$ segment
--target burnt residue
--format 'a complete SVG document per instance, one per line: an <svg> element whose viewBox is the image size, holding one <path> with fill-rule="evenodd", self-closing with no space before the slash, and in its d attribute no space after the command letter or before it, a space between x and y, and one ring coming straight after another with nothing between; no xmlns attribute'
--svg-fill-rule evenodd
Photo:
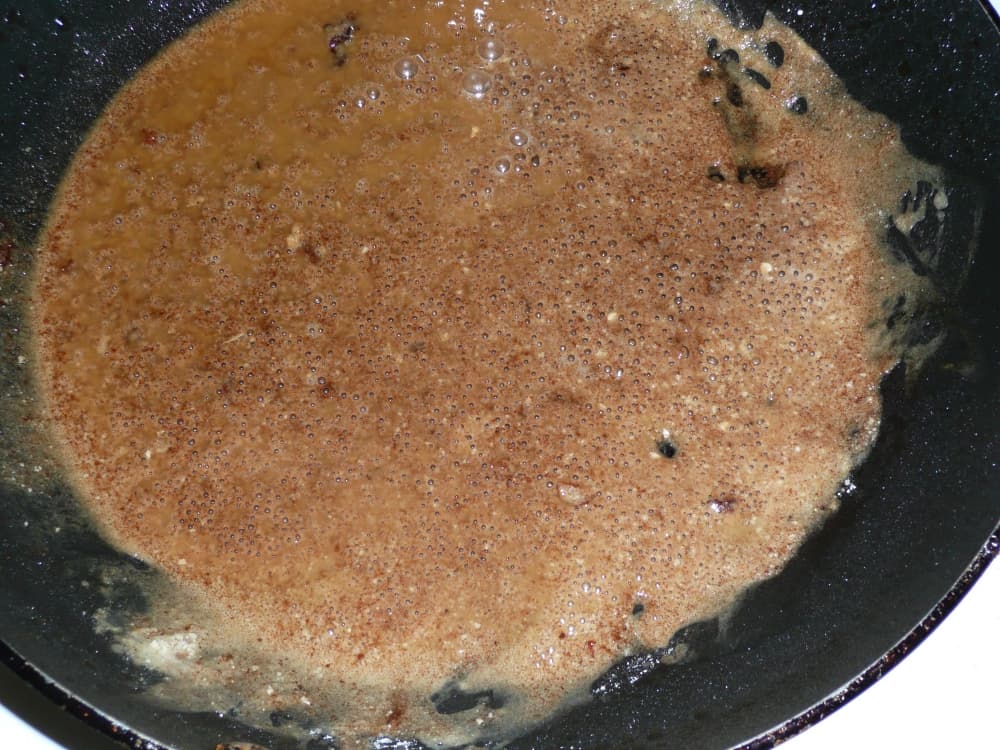
<svg viewBox="0 0 1000 750"><path fill-rule="evenodd" d="M925 180L918 180L916 186L916 190L906 190L901 197L899 203L899 209L901 212L914 211L919 211L921 206L925 206L929 209L937 209L934 205L934 200L938 193L938 189L934 187L931 183Z"/></svg>
<svg viewBox="0 0 1000 750"><path fill-rule="evenodd" d="M895 212L886 219L883 237L889 250L896 259L908 265L912 271L931 284L939 301L949 301L968 282L971 265L976 255L976 243L969 240L970 235L992 236L983 231L982 225L997 221L985 208L984 196L981 187L957 182L942 186L921 179L903 193Z"/></svg>
<svg viewBox="0 0 1000 750"><path fill-rule="evenodd" d="M719 49L719 43L716 38L710 37L706 43L706 52L707 56L716 62L722 67L733 65L738 65L740 61L740 55L735 49L731 48Z"/></svg>
<svg viewBox="0 0 1000 750"><path fill-rule="evenodd" d="M738 65L740 61L740 55L735 49L727 48L713 56L721 66Z"/></svg>
<svg viewBox="0 0 1000 750"><path fill-rule="evenodd" d="M678 450L672 441L666 438L662 438L657 443L656 450L659 455L669 459L674 458L677 454Z"/></svg>
<svg viewBox="0 0 1000 750"><path fill-rule="evenodd" d="M932 279L936 285L941 284L947 289L950 273L941 273L941 242L946 214L954 201L949 200L946 193L939 194L939 190L926 180L918 180L914 189L905 191L901 197L897 213L886 220L885 238L890 252L899 260L907 264L916 275ZM959 279L964 278L964 263L957 266L960 273ZM938 201L944 199L939 208Z"/></svg>
<svg viewBox="0 0 1000 750"><path fill-rule="evenodd" d="M768 189L777 187L787 171L784 165L776 164L743 164L737 167L737 179L742 184L750 183L761 189Z"/></svg>
<svg viewBox="0 0 1000 750"><path fill-rule="evenodd" d="M892 311L886 321L886 328L891 331L903 320L907 318L907 300L906 295L901 293L896 297L895 301L892 305ZM855 435L852 431L851 438L854 439Z"/></svg>
<svg viewBox="0 0 1000 750"><path fill-rule="evenodd" d="M324 25L324 30L328 35L328 45L334 60L334 64L338 67L343 66L348 60L348 48L354 38L359 27L353 13L337 23Z"/></svg>
<svg viewBox="0 0 1000 750"><path fill-rule="evenodd" d="M725 124L735 146L742 148L743 144L754 141L759 127L755 114L745 106L747 102L741 87L744 77L739 66L740 60L739 53L730 48L719 50L717 39L708 39L706 46L707 58L699 74L700 81L716 90L714 100L720 107Z"/></svg>
<svg viewBox="0 0 1000 750"><path fill-rule="evenodd" d="M807 99L803 96L794 96L787 101L786 104L787 109L794 114L803 115L807 113L809 108Z"/></svg>
<svg viewBox="0 0 1000 750"><path fill-rule="evenodd" d="M739 84L731 81L727 84L726 91L726 100L734 107L741 108L745 103L742 90Z"/></svg>
<svg viewBox="0 0 1000 750"><path fill-rule="evenodd" d="M743 74L750 80L765 90L769 90L771 87L771 83L768 78L758 71L752 68L747 67L743 69Z"/></svg>
<svg viewBox="0 0 1000 750"><path fill-rule="evenodd" d="M707 60L699 72L699 78L707 85L718 85L722 90L713 97L713 102L721 115L733 147L733 159L737 165L737 178L739 183L762 189L772 189L779 185L786 172L787 165L772 163L760 153L759 143L763 126L758 110L762 102L753 97L746 86L751 84L761 90L771 90L771 79L752 67L740 67L740 55L735 49L720 49L719 41L711 37L706 43ZM784 51L776 42L769 52L765 51L770 62L776 66L784 61ZM725 179L716 164L708 170L708 178L721 183ZM804 97L795 97L803 102L795 107L805 107Z"/></svg>
<svg viewBox="0 0 1000 750"><path fill-rule="evenodd" d="M785 58L785 53L781 44L776 41L771 41L766 44L763 51L766 58L771 66L778 68L782 66Z"/></svg>
<svg viewBox="0 0 1000 750"><path fill-rule="evenodd" d="M437 692L431 695L430 700L439 714L450 715L471 710L481 705L492 710L501 708L505 703L504 698L492 689L472 692L464 691L456 683L450 683Z"/></svg>

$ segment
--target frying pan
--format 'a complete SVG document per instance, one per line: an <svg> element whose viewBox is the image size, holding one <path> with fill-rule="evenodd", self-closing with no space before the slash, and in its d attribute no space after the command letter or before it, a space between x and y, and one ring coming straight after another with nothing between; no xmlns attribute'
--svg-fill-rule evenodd
<svg viewBox="0 0 1000 750"><path fill-rule="evenodd" d="M931 212L908 242L892 235L894 251L933 283L937 296L906 330L915 345L941 336L942 343L921 370L896 369L883 380L884 418L880 437L833 517L808 540L782 573L751 590L730 620L696 623L674 636L694 655L683 663L665 666L651 655L637 655L613 667L592 686L593 699L513 742L510 748L768 748L845 701L907 652L960 597L1000 546L1000 475L996 443L1000 430L1000 309L993 297L1000 274L1000 36L979 2L921 2L717 0L740 26L758 26L765 10L773 12L823 55L859 101L898 123L910 152L947 170L948 212ZM296 717L274 715L267 727L246 726L233 714L177 712L149 702L145 690L163 677L126 659L93 626L93 612L102 607L129 618L144 612L143 586L160 573L110 547L85 521L66 482L33 459L31 388L24 359L29 351L23 305L34 243L62 171L108 99L155 51L223 4L222 0L13 1L0 22L0 346L0 657L21 676L105 732L135 747L214 748L217 743L250 742L275 750L302 746L283 731ZM308 750L336 747L336 741L315 729ZM413 750L418 744L387 738L377 747Z"/></svg>

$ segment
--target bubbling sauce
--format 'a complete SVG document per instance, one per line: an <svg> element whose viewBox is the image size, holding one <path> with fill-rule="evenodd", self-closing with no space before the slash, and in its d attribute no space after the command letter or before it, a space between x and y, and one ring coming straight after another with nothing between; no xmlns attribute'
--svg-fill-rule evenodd
<svg viewBox="0 0 1000 750"><path fill-rule="evenodd" d="M180 679L227 686L246 706L310 717L346 740L393 734L442 744L511 735L550 714L625 654L664 645L682 625L722 612L749 585L774 574L836 504L836 490L872 444L879 421L878 383L899 354L883 340L887 306L908 277L880 247L884 213L915 170L892 125L851 101L817 54L770 17L758 32L736 31L709 5L577 0L419 3L362 0L248 0L215 16L157 57L111 103L67 175L40 250L34 304L39 378L81 496L112 540L162 569L186 591L167 626L146 623L122 638L124 649ZM211 616L184 621L194 600Z"/></svg>

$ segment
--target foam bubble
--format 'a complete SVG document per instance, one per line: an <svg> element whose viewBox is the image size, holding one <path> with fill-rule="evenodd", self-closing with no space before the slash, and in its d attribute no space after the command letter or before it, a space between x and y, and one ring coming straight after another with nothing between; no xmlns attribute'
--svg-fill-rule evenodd
<svg viewBox="0 0 1000 750"><path fill-rule="evenodd" d="M492 86L492 80L490 75L486 71L479 69L473 69L466 72L462 80L462 88L465 93L476 99L482 99Z"/></svg>
<svg viewBox="0 0 1000 750"><path fill-rule="evenodd" d="M394 66L394 71L397 77L403 80L411 80L417 75L419 68L419 63L417 59L413 57L406 57L397 61Z"/></svg>
<svg viewBox="0 0 1000 750"><path fill-rule="evenodd" d="M526 132L515 128L510 135L510 143L516 147L520 148L526 146L529 141L529 137Z"/></svg>
<svg viewBox="0 0 1000 750"><path fill-rule="evenodd" d="M503 55L505 50L503 43L497 38L492 37L481 40L477 46L477 53L483 59L489 62L493 62L500 59Z"/></svg>

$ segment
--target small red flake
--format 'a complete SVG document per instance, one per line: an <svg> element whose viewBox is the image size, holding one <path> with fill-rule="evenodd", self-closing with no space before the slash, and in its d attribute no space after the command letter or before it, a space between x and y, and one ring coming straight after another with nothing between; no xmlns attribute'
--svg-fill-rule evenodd
<svg viewBox="0 0 1000 750"><path fill-rule="evenodd" d="M141 132L142 141L147 145L156 145L158 142L158 135L155 131L148 129L143 128Z"/></svg>

